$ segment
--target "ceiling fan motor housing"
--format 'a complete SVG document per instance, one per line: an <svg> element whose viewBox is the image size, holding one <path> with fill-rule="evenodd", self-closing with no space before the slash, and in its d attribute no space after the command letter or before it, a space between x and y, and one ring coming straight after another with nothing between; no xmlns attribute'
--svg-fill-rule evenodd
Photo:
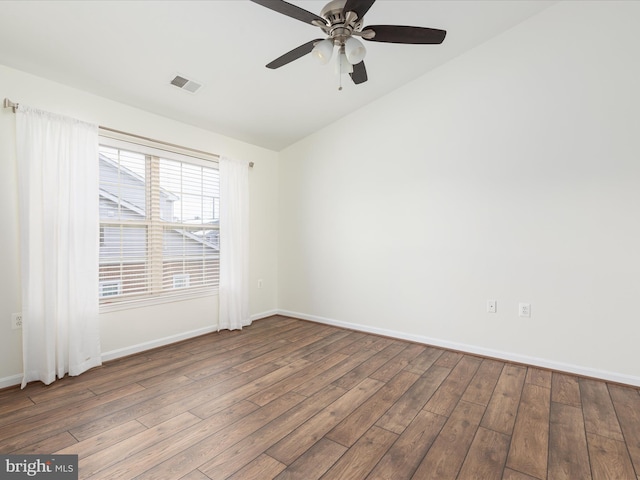
<svg viewBox="0 0 640 480"><path fill-rule="evenodd" d="M338 46L344 45L345 40L352 35L353 32L360 32L363 24L363 20L354 15L345 15L344 8L346 4L346 0L333 0L326 5L319 14L328 21L330 25L319 25L325 33L331 37Z"/></svg>

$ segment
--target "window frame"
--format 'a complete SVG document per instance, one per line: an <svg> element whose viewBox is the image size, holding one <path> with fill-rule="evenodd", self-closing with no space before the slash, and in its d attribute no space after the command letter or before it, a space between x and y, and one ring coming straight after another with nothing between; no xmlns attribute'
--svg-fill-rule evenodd
<svg viewBox="0 0 640 480"><path fill-rule="evenodd" d="M102 286L98 293L101 312L105 312L185 300L187 299L218 295L219 276L213 285L192 286L166 289L162 281L157 279L163 275L164 254L156 255L155 260L149 260L152 248L149 243L153 228L157 229L154 237L162 239L164 229L173 227L185 229L189 224L162 220L157 214L153 221L150 217L151 213L147 212L145 218L133 221L121 219L117 221L99 218L101 246L104 241L104 228L113 225L145 226L147 230L147 249L144 257L147 262L155 264L155 274L153 265L147 268L146 279L148 287L151 291L135 295L108 300L110 297L101 296ZM158 169L160 158L218 170L218 156L204 152L161 142L142 137L131 136L121 132L99 129L99 145L141 154L155 159L150 162L146 158L145 163L147 171L153 161ZM157 194L160 182L158 177L152 186L145 181L146 203L150 204L151 195ZM106 279L100 279L100 283L111 284L119 282L119 289L121 293L123 276ZM189 273L173 273L169 278L182 275L189 279ZM210 226L206 230L219 230L219 224ZM219 209L219 195L215 204ZM186 253L182 258L189 259ZM218 246L218 263L219 261L219 244Z"/></svg>

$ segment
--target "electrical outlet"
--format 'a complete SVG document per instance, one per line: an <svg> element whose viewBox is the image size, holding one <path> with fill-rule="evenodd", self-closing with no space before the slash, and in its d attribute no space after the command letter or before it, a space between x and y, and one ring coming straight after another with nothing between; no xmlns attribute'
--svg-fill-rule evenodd
<svg viewBox="0 0 640 480"><path fill-rule="evenodd" d="M258 288L262 288L263 286L263 279L258 279L257 284L258 284Z"/></svg>
<svg viewBox="0 0 640 480"><path fill-rule="evenodd" d="M12 329L18 329L22 328L22 314L20 313L13 313L12 316Z"/></svg>
<svg viewBox="0 0 640 480"><path fill-rule="evenodd" d="M487 312L490 313L496 313L497 311L497 301L495 300L487 300Z"/></svg>
<svg viewBox="0 0 640 480"><path fill-rule="evenodd" d="M531 305L527 303L519 303L519 316L522 317L530 317L531 315Z"/></svg>

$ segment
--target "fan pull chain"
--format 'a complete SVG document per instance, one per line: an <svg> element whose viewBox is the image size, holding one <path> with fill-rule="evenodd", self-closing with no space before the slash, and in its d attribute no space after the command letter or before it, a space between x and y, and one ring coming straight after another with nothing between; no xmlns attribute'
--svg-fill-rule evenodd
<svg viewBox="0 0 640 480"><path fill-rule="evenodd" d="M338 73L339 79L339 86L338 90L341 91L342 91L343 87L342 86L342 64L339 52L338 54L338 58L339 74Z"/></svg>

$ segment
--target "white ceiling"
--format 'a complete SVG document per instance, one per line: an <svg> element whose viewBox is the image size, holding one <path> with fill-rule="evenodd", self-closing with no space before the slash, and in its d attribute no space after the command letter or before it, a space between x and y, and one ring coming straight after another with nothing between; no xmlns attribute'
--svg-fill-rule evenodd
<svg viewBox="0 0 640 480"><path fill-rule="evenodd" d="M0 63L152 112L273 150L278 151L349 113L488 40L551 5L555 1L499 0L468 0L422 1L378 0L365 16L365 24L392 24L430 27L448 30L443 45L403 45L366 42L368 82L357 86L345 75L341 92L332 65L320 66L307 56L276 70L268 70L264 65L297 46L324 35L319 29L245 0L214 1L1 1ZM191 94L168 84L177 73L205 85L197 94ZM318 15L325 1L290 1Z"/></svg>

